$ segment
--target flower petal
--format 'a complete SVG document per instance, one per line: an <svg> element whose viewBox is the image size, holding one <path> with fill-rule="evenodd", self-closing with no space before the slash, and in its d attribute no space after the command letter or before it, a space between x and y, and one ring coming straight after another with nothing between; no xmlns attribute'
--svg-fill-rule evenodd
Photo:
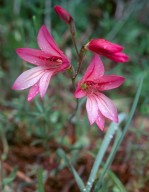
<svg viewBox="0 0 149 192"><path fill-rule="evenodd" d="M12 89L17 90L22 90L32 86L39 81L39 80L43 75L45 72L46 68L44 67L35 67L33 68L28 70L22 73L16 80L13 85Z"/></svg>
<svg viewBox="0 0 149 192"><path fill-rule="evenodd" d="M47 29L45 25L44 25L40 28L37 39L38 43L38 45L40 48L42 50L47 53L57 56L61 56L62 52L57 46L52 36Z"/></svg>
<svg viewBox="0 0 149 192"><path fill-rule="evenodd" d="M41 78L39 82L39 86L40 94L41 98L43 98L46 92L51 78L54 73L53 71L49 71L45 73Z"/></svg>
<svg viewBox="0 0 149 192"><path fill-rule="evenodd" d="M29 91L27 100L30 102L32 99L33 101L33 99L39 92L39 86L37 82L36 84L35 84L31 87Z"/></svg>
<svg viewBox="0 0 149 192"><path fill-rule="evenodd" d="M87 97L86 107L88 118L91 126L96 120L98 115L98 106L96 101L94 97L90 96L91 97Z"/></svg>
<svg viewBox="0 0 149 192"><path fill-rule="evenodd" d="M101 91L113 89L119 87L125 80L125 78L121 76L112 75L109 75L101 77L97 83L98 85L98 90Z"/></svg>
<svg viewBox="0 0 149 192"><path fill-rule="evenodd" d="M70 63L67 58L64 54L61 55L62 59L62 63L60 67L59 66L59 71L63 72L63 71L67 69L71 66Z"/></svg>
<svg viewBox="0 0 149 192"><path fill-rule="evenodd" d="M105 117L100 113L102 112L98 111L98 116L96 120L96 123L99 128L103 131L105 122Z"/></svg>
<svg viewBox="0 0 149 192"><path fill-rule="evenodd" d="M123 50L123 47L117 44L115 44L111 42L104 39L93 39L86 45L87 49L88 49L96 53L101 54L102 51L103 53L106 52L112 53L119 52Z"/></svg>
<svg viewBox="0 0 149 192"><path fill-rule="evenodd" d="M96 96L96 100L98 104L98 107L100 111L102 114L103 115L109 119L115 122L118 122L118 117L117 110L112 101L107 97L103 94L102 93L98 93Z"/></svg>
<svg viewBox="0 0 149 192"><path fill-rule="evenodd" d="M128 62L129 60L129 58L126 54L119 52L112 54L104 53L102 53L100 54L116 62Z"/></svg>
<svg viewBox="0 0 149 192"><path fill-rule="evenodd" d="M18 48L17 50L16 48L16 53L24 60L28 62L38 66L38 65L43 66L53 66L60 62L62 62L61 59L61 57L55 56L53 56L48 53L42 52L44 51L28 48Z"/></svg>
<svg viewBox="0 0 149 192"><path fill-rule="evenodd" d="M85 91L82 90L80 85L81 85L80 81L78 84L75 92L74 95L76 98L81 98L85 96L86 96L86 95Z"/></svg>
<svg viewBox="0 0 149 192"><path fill-rule="evenodd" d="M94 56L89 65L82 79L82 81L86 81L84 80L90 81L94 81L98 79L99 79L99 77L104 75L104 67L102 62L100 58L97 54L94 54Z"/></svg>

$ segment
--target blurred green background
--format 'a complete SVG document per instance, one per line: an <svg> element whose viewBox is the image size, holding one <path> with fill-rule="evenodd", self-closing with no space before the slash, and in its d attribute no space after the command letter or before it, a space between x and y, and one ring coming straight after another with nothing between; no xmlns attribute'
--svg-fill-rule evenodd
<svg viewBox="0 0 149 192"><path fill-rule="evenodd" d="M141 191L145 185L146 181L149 177L149 169L146 174L145 170L148 163L149 155L147 152L149 148L148 140L149 120L149 58L149 0L96 0L92 1L88 0L28 0L0 0L0 45L1 49L0 54L0 133L1 139L0 143L1 159L9 163L12 159L13 148L26 145L28 146L43 146L44 150L49 153L42 152L46 157L50 157L53 152L49 146L51 142L57 146L55 150L60 146L65 146L70 153L70 157L75 162L82 157L79 153L81 151L83 155L85 150L92 154L93 158L100 144L104 133L100 133L96 126L89 127L88 121L86 115L84 101L78 111L77 116L69 126L68 119L75 109L76 102L73 96L71 81L67 73L59 74L52 79L46 95L43 101L38 97L30 103L27 103L26 98L28 90L22 91L14 91L10 88L18 75L31 66L21 60L15 53L15 48L26 47L37 48L37 36L39 28L44 24L48 27L60 48L68 55L73 65L77 67L77 58L68 28L58 17L54 11L53 6L59 5L66 9L73 17L75 21L77 33L78 49L92 38L104 38L115 43L120 44L125 47L124 52L129 55L130 59L129 63L119 64L115 63L107 59L103 58L106 70L110 73L124 76L126 79L124 85L117 89L106 93L116 104L119 112L129 112L139 81L140 77L145 74L144 84L135 117L130 128L130 132L128 137L121 150L126 154L125 161L134 162L129 168L131 169L130 174L134 178L133 182L126 181L126 186L131 192L135 188ZM87 53L82 69L82 74L91 59L91 54ZM29 171L25 170L25 173L35 174L32 167ZM74 152L72 148L79 148ZM15 164L19 166L16 159ZM76 153L79 154L76 159ZM133 152L133 158L130 156ZM8 184L12 185L12 181ZM17 185L20 182L16 181Z"/></svg>

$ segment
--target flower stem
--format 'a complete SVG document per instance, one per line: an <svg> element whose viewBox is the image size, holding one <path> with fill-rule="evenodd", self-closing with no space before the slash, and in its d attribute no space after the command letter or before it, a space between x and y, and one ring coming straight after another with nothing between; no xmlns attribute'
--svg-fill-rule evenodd
<svg viewBox="0 0 149 192"><path fill-rule="evenodd" d="M79 99L76 98L76 106L73 114L70 116L69 121L70 122L72 123L73 119L75 116L77 112L79 105Z"/></svg>
<svg viewBox="0 0 149 192"><path fill-rule="evenodd" d="M69 29L71 34L73 43L78 57L79 57L79 52L77 47L76 38L76 33L74 21L72 21L69 25Z"/></svg>
<svg viewBox="0 0 149 192"><path fill-rule="evenodd" d="M84 57L86 53L86 49L85 51L84 46L82 46L82 47L79 54L79 58L78 67L76 71L74 76L73 77L74 81L75 80L77 76L80 71Z"/></svg>
<svg viewBox="0 0 149 192"><path fill-rule="evenodd" d="M79 58L79 53L76 42L76 38L75 35L72 34L72 39L76 52Z"/></svg>

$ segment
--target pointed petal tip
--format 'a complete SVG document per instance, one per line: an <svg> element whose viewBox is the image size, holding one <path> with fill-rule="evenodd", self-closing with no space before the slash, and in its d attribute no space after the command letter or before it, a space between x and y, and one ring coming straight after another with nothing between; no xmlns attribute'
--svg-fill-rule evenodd
<svg viewBox="0 0 149 192"><path fill-rule="evenodd" d="M43 24L39 30L39 31L42 30L48 30L46 26L46 25Z"/></svg>
<svg viewBox="0 0 149 192"><path fill-rule="evenodd" d="M27 97L27 101L30 102L34 99L30 97Z"/></svg>
<svg viewBox="0 0 149 192"><path fill-rule="evenodd" d="M11 90L20 90L19 86L15 83L17 82L14 82L14 83L11 88L13 89Z"/></svg>
<svg viewBox="0 0 149 192"><path fill-rule="evenodd" d="M115 123L118 123L119 122L118 115L117 116L115 119Z"/></svg>
<svg viewBox="0 0 149 192"><path fill-rule="evenodd" d="M12 90L15 90L15 86L14 83L11 87Z"/></svg>
<svg viewBox="0 0 149 192"><path fill-rule="evenodd" d="M24 48L18 48L17 47L16 52L20 57L20 55L22 52Z"/></svg>
<svg viewBox="0 0 149 192"><path fill-rule="evenodd" d="M45 95L45 93L44 95L41 91L40 93L40 97L43 101Z"/></svg>
<svg viewBox="0 0 149 192"><path fill-rule="evenodd" d="M121 80L121 84L125 82L125 78L121 76L120 78Z"/></svg>
<svg viewBox="0 0 149 192"><path fill-rule="evenodd" d="M103 131L104 129L104 127L101 127L100 125L100 127L97 125L100 130Z"/></svg>
<svg viewBox="0 0 149 192"><path fill-rule="evenodd" d="M96 124L98 128L102 131L104 130L104 121L100 123L97 119L96 121Z"/></svg>

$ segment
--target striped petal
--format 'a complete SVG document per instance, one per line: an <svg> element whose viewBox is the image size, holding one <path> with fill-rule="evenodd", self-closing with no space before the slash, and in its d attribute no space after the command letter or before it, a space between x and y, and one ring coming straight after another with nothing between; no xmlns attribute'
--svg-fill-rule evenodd
<svg viewBox="0 0 149 192"><path fill-rule="evenodd" d="M98 106L96 101L95 98L90 96L91 97L87 97L86 107L88 118L91 126L96 120L98 115Z"/></svg>
<svg viewBox="0 0 149 192"><path fill-rule="evenodd" d="M118 117L117 110L112 101L107 97L103 94L102 93L98 93L96 96L96 101L98 105L98 107L103 116L104 116L111 120L115 122L118 122Z"/></svg>
<svg viewBox="0 0 149 192"><path fill-rule="evenodd" d="M29 91L27 100L30 102L32 99L33 101L33 99L39 92L39 86L37 82L36 84L31 87Z"/></svg>
<svg viewBox="0 0 149 192"><path fill-rule="evenodd" d="M44 25L40 28L37 39L38 43L38 45L40 48L42 50L47 53L57 56L61 56L62 52L57 46L52 36L47 29L45 25Z"/></svg>
<svg viewBox="0 0 149 192"><path fill-rule="evenodd" d="M16 80L13 85L12 89L17 90L22 90L30 87L37 83L41 77L42 77L45 72L46 68L42 67L35 67L33 68L28 70L22 73Z"/></svg>
<svg viewBox="0 0 149 192"><path fill-rule="evenodd" d="M105 118L101 113L102 112L98 111L98 116L96 120L96 123L99 128L103 131L104 130Z"/></svg>
<svg viewBox="0 0 149 192"><path fill-rule="evenodd" d="M17 51L16 52L20 57L21 58L26 61L32 64L39 66L53 66L62 62L62 61L61 57L55 56L53 56L40 50L38 50L30 48L19 48L15 50Z"/></svg>
<svg viewBox="0 0 149 192"><path fill-rule="evenodd" d="M112 75L109 75L101 77L100 78L97 83L94 84L98 84L97 89L100 91L108 90L116 88L120 86L125 80L125 78L120 76Z"/></svg>
<svg viewBox="0 0 149 192"><path fill-rule="evenodd" d="M84 77L83 75L82 81L86 81L85 80L89 81L93 81L99 79L99 77L104 75L104 66L100 58L97 54L94 54L94 56L89 65L86 71Z"/></svg>
<svg viewBox="0 0 149 192"><path fill-rule="evenodd" d="M39 86L40 94L41 98L43 98L46 92L51 78L54 73L53 71L49 71L45 73L41 78L39 82Z"/></svg>

